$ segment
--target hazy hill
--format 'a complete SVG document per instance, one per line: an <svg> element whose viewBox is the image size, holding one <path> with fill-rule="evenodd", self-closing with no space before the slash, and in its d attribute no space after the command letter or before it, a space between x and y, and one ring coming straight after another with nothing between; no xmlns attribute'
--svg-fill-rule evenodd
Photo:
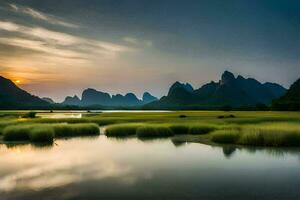
<svg viewBox="0 0 300 200"><path fill-rule="evenodd" d="M119 94L113 95L90 88L83 91L81 99L75 95L72 97L66 97L65 101L60 105L65 106L78 106L82 107L101 106L107 106L112 108L117 107L142 107L148 109L199 109L203 108L208 109L214 109L226 106L238 107L249 106L253 106L257 104L263 104L270 105L274 99L279 99L274 101L273 107L277 109L285 109L292 110L299 109L300 89L300 79L293 84L287 93L285 88L275 83L262 83L252 78L245 78L240 75L236 77L230 72L226 71L222 74L220 81L216 82L213 81L204 85L198 89L194 89L189 83L185 83L175 82L170 88L167 96L158 99L147 92L144 93L142 99L137 98L135 94L131 93L124 95ZM53 105L53 101L49 98L42 99L27 92L21 89L10 80L0 76L0 108L12 108L16 109L25 108L49 108ZM58 103L54 106L60 106Z"/></svg>
<svg viewBox="0 0 300 200"><path fill-rule="evenodd" d="M158 98L154 96L147 92L146 91L143 95L142 100L144 105L145 104L150 103L158 100Z"/></svg>
<svg viewBox="0 0 300 200"><path fill-rule="evenodd" d="M76 95L73 97L69 97L69 96L65 98L64 102L61 103L64 105L85 106L94 106L98 105L105 106L126 107L134 107L143 105L157 100L157 98L153 96L149 93L145 92L142 100L137 98L135 94L131 93L127 93L126 95L117 94L112 96L108 93L89 88L83 91L81 101Z"/></svg>
<svg viewBox="0 0 300 200"><path fill-rule="evenodd" d="M54 100L48 97L45 97L41 98L41 99L51 104L55 104L55 102L53 101Z"/></svg>
<svg viewBox="0 0 300 200"><path fill-rule="evenodd" d="M68 95L62 103L64 105L68 105L79 106L81 104L81 100L79 99L77 95L72 96L74 97L69 96Z"/></svg>
<svg viewBox="0 0 300 200"><path fill-rule="evenodd" d="M48 102L43 100L36 96L32 95L25 91L21 89L10 80L0 76L0 108L14 108L12 109L25 108L31 107L35 108L44 107L51 105Z"/></svg>
<svg viewBox="0 0 300 200"><path fill-rule="evenodd" d="M300 79L299 79L294 83L292 84L290 88L286 93L286 94L273 102L273 108L276 110L300 110Z"/></svg>
<svg viewBox="0 0 300 200"><path fill-rule="evenodd" d="M252 78L245 78L239 75L236 78L233 73L226 71L222 75L220 81L216 82L211 82L195 90L188 83L184 84L176 82L171 86L167 96L163 97L158 101L146 105L145 107L148 108L164 109L171 108L175 109L178 108L219 108L225 106L239 107L244 106L253 106L257 104L271 104L272 100L277 98L285 94L286 90L285 88L278 84L272 83L265 83L263 84Z"/></svg>

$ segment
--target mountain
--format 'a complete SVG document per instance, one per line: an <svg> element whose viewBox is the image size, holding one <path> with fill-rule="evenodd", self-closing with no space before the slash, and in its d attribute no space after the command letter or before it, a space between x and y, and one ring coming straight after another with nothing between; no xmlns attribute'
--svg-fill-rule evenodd
<svg viewBox="0 0 300 200"><path fill-rule="evenodd" d="M49 106L50 104L36 96L32 95L25 91L21 89L10 80L0 76L0 108L4 108L6 109L11 108L15 109L28 108L30 107L35 108L41 108Z"/></svg>
<svg viewBox="0 0 300 200"><path fill-rule="evenodd" d="M233 73L226 71L222 74L220 81L216 82L213 81L204 85L195 91L189 83L183 84L179 82L175 82L170 89L167 96L162 97L160 100L146 105L145 108L167 109L194 108L220 108L226 106L238 107L247 106L253 106L257 104L264 104L268 105L271 104L272 100L277 98L285 94L286 90L284 87L274 83L265 83L263 84L252 78L245 78L239 75L236 78Z"/></svg>
<svg viewBox="0 0 300 200"><path fill-rule="evenodd" d="M295 110L300 111L300 79L299 79L294 83L293 83L289 89L286 93L286 94L279 98L273 101L272 107L276 110Z"/></svg>
<svg viewBox="0 0 300 200"><path fill-rule="evenodd" d="M150 103L158 100L158 98L154 97L154 96L147 92L146 91L143 95L142 100L144 105L145 104Z"/></svg>
<svg viewBox="0 0 300 200"><path fill-rule="evenodd" d="M136 97L136 95L132 93L128 93L124 96L120 94L114 95L112 96L112 100L110 104L110 105L115 106L137 106L142 104L142 101Z"/></svg>
<svg viewBox="0 0 300 200"><path fill-rule="evenodd" d="M55 103L51 98L47 97L45 97L41 98L41 99L51 104L55 104Z"/></svg>
<svg viewBox="0 0 300 200"><path fill-rule="evenodd" d="M81 105L86 106L95 105L99 105L106 106L110 105L111 101L111 97L110 94L99 91L98 91L94 89L89 88L89 89L84 90L82 94Z"/></svg>
<svg viewBox="0 0 300 200"><path fill-rule="evenodd" d="M177 81L178 82L176 82L170 87L168 95L170 95L170 93L171 93L175 90L179 88L181 88L189 92L193 92L194 89L193 88L189 83L186 83L184 84Z"/></svg>
<svg viewBox="0 0 300 200"><path fill-rule="evenodd" d="M69 96L68 95L62 103L63 105L78 106L81 104L81 100L79 99L77 95L72 96L74 97Z"/></svg>
<svg viewBox="0 0 300 200"><path fill-rule="evenodd" d="M157 100L157 98L146 92L143 96L143 100L138 99L135 94L131 93L127 93L126 95L117 94L112 96L108 93L89 88L83 91L81 101L76 95L73 97L66 97L66 98L62 104L65 105L86 106L99 106L120 107L133 107L140 106L153 101Z"/></svg>

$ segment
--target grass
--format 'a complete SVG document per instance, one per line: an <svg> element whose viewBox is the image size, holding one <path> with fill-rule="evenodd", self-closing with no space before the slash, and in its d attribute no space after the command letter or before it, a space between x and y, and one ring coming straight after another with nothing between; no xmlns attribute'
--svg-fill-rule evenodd
<svg viewBox="0 0 300 200"><path fill-rule="evenodd" d="M55 135L54 129L50 127L35 127L30 131L29 138L30 141L36 143L42 142L45 143L52 143Z"/></svg>
<svg viewBox="0 0 300 200"><path fill-rule="evenodd" d="M15 125L9 126L3 130L3 139L6 141L20 141L41 142L53 142L54 138L65 137L83 136L100 135L99 128L96 124L31 124L29 125Z"/></svg>
<svg viewBox="0 0 300 200"><path fill-rule="evenodd" d="M112 125L106 128L105 133L106 136L111 137L123 137L128 136L135 135L137 130L141 125L142 124L122 124L118 125Z"/></svg>
<svg viewBox="0 0 300 200"><path fill-rule="evenodd" d="M139 127L136 131L137 136L140 138L158 137L167 137L174 136L174 132L168 127L163 125L144 125L146 126Z"/></svg>
<svg viewBox="0 0 300 200"><path fill-rule="evenodd" d="M172 124L174 125L170 125L169 127L173 132L175 134L187 134L189 131L190 127L188 125L184 124Z"/></svg>
<svg viewBox="0 0 300 200"><path fill-rule="evenodd" d="M216 131L212 133L211 137L211 141L218 143L235 144L239 145L258 146L283 147L300 146L300 124L288 123L280 124L282 123L271 123L267 124L261 125L256 125L246 126L240 129L228 129Z"/></svg>
<svg viewBox="0 0 300 200"><path fill-rule="evenodd" d="M24 114L20 116L23 118L36 118L36 114L38 113L34 112L29 112L28 113L24 113Z"/></svg>
<svg viewBox="0 0 300 200"><path fill-rule="evenodd" d="M237 142L240 136L240 131L238 130L233 129L229 129L227 130L218 130L212 133L212 135L211 140L216 143L227 144L233 144Z"/></svg>
<svg viewBox="0 0 300 200"><path fill-rule="evenodd" d="M206 134L211 132L217 129L215 128L217 127L210 125L202 125L198 124L200 125L194 125L189 128L189 134L196 135Z"/></svg>
<svg viewBox="0 0 300 200"><path fill-rule="evenodd" d="M139 123L124 123L126 124L111 125L106 128L105 134L110 137L115 137L136 135L139 137L167 137L175 135L184 134L194 134L192 135L206 134L216 129L216 127L209 125L203 125L187 124L189 123L183 124L161 123L143 123L145 124Z"/></svg>
<svg viewBox="0 0 300 200"><path fill-rule="evenodd" d="M286 125L280 127L276 124L272 126L258 127L250 127L246 128L243 130L237 143L240 144L244 145L259 146L273 146L277 147L282 146L288 147L289 146L300 146L300 126L294 126L290 124L284 124Z"/></svg>
<svg viewBox="0 0 300 200"><path fill-rule="evenodd" d="M176 139L193 142L213 143L258 146L300 146L300 112L245 112L237 111L233 112L213 111L190 111L168 112L146 112L134 113L126 112L104 113L99 113L95 115L82 115L85 117L78 119L71 118L59 119L27 118L19 118L29 111L0 111L0 135L3 134L3 138L10 141L33 140L32 132L36 132L33 138L43 138L39 135L48 134L47 139L35 139L38 140L50 140L51 134L51 128L54 132L54 138L61 137L65 137L91 135L95 135L99 134L99 130L98 126L107 126L105 133L109 137L127 136L150 137L168 137L175 135ZM38 130L42 126L44 130ZM33 112L39 113L38 110Z"/></svg>
<svg viewBox="0 0 300 200"><path fill-rule="evenodd" d="M12 125L14 126L9 126L3 130L3 139L6 141L25 141L30 139L30 137L29 136L32 130L32 126L30 125L23 126L21 125Z"/></svg>
<svg viewBox="0 0 300 200"><path fill-rule="evenodd" d="M52 125L53 128L55 133L55 137L67 137L84 136L88 136L99 135L100 133L99 128L97 124L89 123L84 123L80 124L58 124Z"/></svg>

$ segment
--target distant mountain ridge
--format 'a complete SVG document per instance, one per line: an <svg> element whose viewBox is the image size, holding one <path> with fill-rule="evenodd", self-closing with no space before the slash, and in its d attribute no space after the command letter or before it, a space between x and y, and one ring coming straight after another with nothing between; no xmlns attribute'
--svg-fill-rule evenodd
<svg viewBox="0 0 300 200"><path fill-rule="evenodd" d="M185 83L175 82L170 88L167 95L159 99L147 92L144 93L142 99L137 98L135 94L133 93L111 95L108 93L89 88L83 91L81 99L75 95L73 97L67 96L63 103L55 103L51 98L40 98L29 93L21 89L14 83L10 80L0 76L0 109L18 109L27 108L32 109L37 108L62 108L67 106L69 108L75 106L74 108L79 107L92 107L121 108L158 109L218 109L225 106L237 107L252 106L259 104L271 105L271 101L275 101L274 105L281 105L292 104L294 107L299 105L300 95L300 79L293 84L287 93L285 88L278 84L274 83L261 83L255 79L251 78L245 78L239 75L236 78L232 72L225 71L218 82L212 81L195 90L190 83Z"/></svg>
<svg viewBox="0 0 300 200"><path fill-rule="evenodd" d="M55 102L53 101L54 100L48 97L45 97L41 98L41 99L51 104L55 104Z"/></svg>
<svg viewBox="0 0 300 200"><path fill-rule="evenodd" d="M48 102L36 96L32 95L25 91L21 89L14 83L10 80L0 76L0 108L11 109L16 109L32 107L33 108L37 108L46 107L50 105Z"/></svg>
<svg viewBox="0 0 300 200"><path fill-rule="evenodd" d="M170 88L168 95L163 97L158 101L149 104L145 106L146 108L165 109L198 108L219 108L225 106L239 107L244 106L253 106L257 104L263 104L270 105L273 100L285 94L286 89L280 85L275 83L261 83L255 79L251 78L245 78L242 76L235 77L233 73L226 71L222 75L219 82L215 82L213 81L204 85L198 89L194 90L192 86L187 83L183 84L179 82L175 82Z"/></svg>
<svg viewBox="0 0 300 200"><path fill-rule="evenodd" d="M94 106L98 105L105 106L126 107L131 107L144 105L151 102L158 100L158 99L147 92L144 93L142 99L138 99L134 93L128 93L125 95L117 94L112 96L108 93L100 91L90 88L87 89L83 91L81 101L76 95L72 97L69 96L65 98L64 102L61 103L64 105L87 106Z"/></svg>
<svg viewBox="0 0 300 200"><path fill-rule="evenodd" d="M286 93L286 94L277 99L273 101L273 106L272 104L273 109L278 110L287 110L296 111L294 110L300 111L300 79L299 79L294 83L293 83Z"/></svg>

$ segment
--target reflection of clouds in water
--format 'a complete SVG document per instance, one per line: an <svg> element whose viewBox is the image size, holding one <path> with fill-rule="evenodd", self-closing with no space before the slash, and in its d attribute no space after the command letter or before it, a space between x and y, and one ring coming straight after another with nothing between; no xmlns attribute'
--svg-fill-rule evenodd
<svg viewBox="0 0 300 200"><path fill-rule="evenodd" d="M38 117L45 118L57 119L70 118L82 118L82 113L41 113L37 115Z"/></svg>
<svg viewBox="0 0 300 200"><path fill-rule="evenodd" d="M10 150L5 157L0 158L0 162L9 158L11 166L21 165L20 169L10 171L0 178L0 191L12 191L16 189L25 189L40 190L51 187L58 187L70 184L76 182L80 182L86 180L96 180L114 177L120 177L120 182L124 184L133 184L136 180L130 176L131 168L117 163L112 160L107 158L109 155L96 153L92 154L86 149L94 147L93 145L89 146L73 147L77 145L73 145L65 143L64 147L62 148L57 147L46 151L40 151L28 145L17 147ZM74 148L83 148L82 151L75 151ZM88 140L85 142L92 142Z"/></svg>
<svg viewBox="0 0 300 200"><path fill-rule="evenodd" d="M31 189L38 190L50 187L57 187L69 184L75 182L79 182L85 179L90 179L88 180L97 179L102 179L112 177L124 176L130 173L130 167L123 167L119 166L112 162L110 163L100 163L92 169L88 168L89 163L79 163L75 166L68 161L56 161L56 163L44 163L44 165L40 165L11 174L4 177L0 178L0 190L5 191L9 191L13 190L17 188L26 188ZM130 183L135 181L129 177L124 177L126 178L120 180L125 183L129 182ZM95 163L92 164L95 165Z"/></svg>
<svg viewBox="0 0 300 200"><path fill-rule="evenodd" d="M256 186L253 190L265 189L259 184L265 181L272 181L268 184L278 183L282 176L278 172L279 168L285 174L284 178L292 177L288 184L297 185L297 181L293 178L299 175L297 155L299 150L285 150L284 161L271 154L270 149L266 150L257 148L249 149L243 147L217 146L211 146L193 143L178 148L168 139L161 140L141 141L136 138L129 138L125 140L107 138L104 134L96 138L76 138L65 140L56 140L57 145L47 148L38 148L31 145L13 146L8 147L0 145L0 199L89 199L88 197L100 198L104 199L116 197L151 197L161 194L167 198L171 194L186 192L185 196L175 196L185 198L187 194L213 194L206 188L224 188L224 184L230 188L242 187L242 190ZM282 182L277 186L282 189ZM270 177L276 179L268 179L264 177ZM290 185L284 185L287 189ZM228 194L227 190L223 191ZM256 182L252 182L254 178Z"/></svg>

